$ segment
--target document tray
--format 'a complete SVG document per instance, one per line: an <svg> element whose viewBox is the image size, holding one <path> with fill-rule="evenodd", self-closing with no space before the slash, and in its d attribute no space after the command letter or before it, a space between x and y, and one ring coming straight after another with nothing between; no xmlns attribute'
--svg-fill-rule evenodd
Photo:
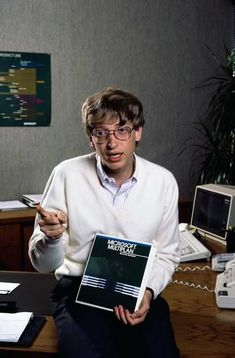
<svg viewBox="0 0 235 358"><path fill-rule="evenodd" d="M0 342L1 347L2 346L8 346L29 347L31 346L46 322L46 318L42 316L33 316L33 317L30 321L17 342Z"/></svg>

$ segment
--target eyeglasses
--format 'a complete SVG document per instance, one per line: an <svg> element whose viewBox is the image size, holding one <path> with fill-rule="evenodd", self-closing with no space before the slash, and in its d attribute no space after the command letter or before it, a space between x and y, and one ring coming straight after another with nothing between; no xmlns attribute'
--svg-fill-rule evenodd
<svg viewBox="0 0 235 358"><path fill-rule="evenodd" d="M124 127L120 127L120 128L112 130L104 129L96 129L98 128L93 129L92 134L93 135L96 142L96 143L100 144L105 142L110 135L113 134L118 140L125 141L129 139L131 135L132 131L136 128Z"/></svg>

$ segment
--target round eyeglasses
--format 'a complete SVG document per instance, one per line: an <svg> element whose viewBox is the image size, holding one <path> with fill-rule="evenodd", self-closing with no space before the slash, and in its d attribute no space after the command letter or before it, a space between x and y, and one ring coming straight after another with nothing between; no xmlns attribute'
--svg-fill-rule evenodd
<svg viewBox="0 0 235 358"><path fill-rule="evenodd" d="M104 129L100 128L100 129L95 128L94 130L93 128L92 135L93 135L96 142L96 143L100 144L105 142L112 133L118 140L125 141L129 139L131 135L132 131L136 128L124 127L120 127L120 128L112 130Z"/></svg>

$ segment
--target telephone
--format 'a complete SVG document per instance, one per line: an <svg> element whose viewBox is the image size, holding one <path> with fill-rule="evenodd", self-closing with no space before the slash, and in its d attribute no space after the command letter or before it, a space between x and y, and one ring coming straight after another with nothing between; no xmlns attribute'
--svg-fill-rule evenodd
<svg viewBox="0 0 235 358"><path fill-rule="evenodd" d="M212 256L211 264L212 266L212 270L215 271L220 272L224 271L226 267L226 263L234 259L235 259L235 253L219 253L221 254L216 254Z"/></svg>
<svg viewBox="0 0 235 358"><path fill-rule="evenodd" d="M225 271L222 273L217 275L216 283L215 288L216 303L218 307L222 308L226 308L235 309L235 259L232 260L227 262L225 267Z"/></svg>

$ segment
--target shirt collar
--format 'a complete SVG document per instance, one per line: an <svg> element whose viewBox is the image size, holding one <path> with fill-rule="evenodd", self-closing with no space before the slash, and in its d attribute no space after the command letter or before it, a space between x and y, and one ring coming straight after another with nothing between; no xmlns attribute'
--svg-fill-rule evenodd
<svg viewBox="0 0 235 358"><path fill-rule="evenodd" d="M97 153L96 156L96 164L97 174L103 186L105 183L106 182L115 182L115 179L111 177L108 176L103 167L101 161L100 157ZM131 178L127 179L129 180L133 180L137 181L138 179L138 162L135 153L134 154L134 159L135 167L134 172Z"/></svg>

